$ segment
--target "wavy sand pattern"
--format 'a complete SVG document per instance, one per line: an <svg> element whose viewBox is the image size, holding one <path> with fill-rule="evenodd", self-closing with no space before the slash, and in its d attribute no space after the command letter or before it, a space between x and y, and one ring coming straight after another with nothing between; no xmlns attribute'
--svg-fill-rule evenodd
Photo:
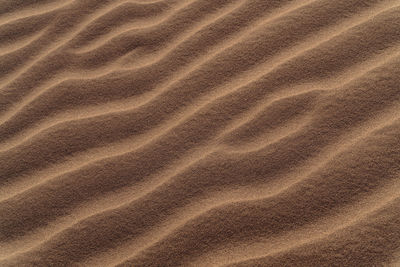
<svg viewBox="0 0 400 267"><path fill-rule="evenodd" d="M0 0L0 266L400 266L400 0L24 0Z"/></svg>

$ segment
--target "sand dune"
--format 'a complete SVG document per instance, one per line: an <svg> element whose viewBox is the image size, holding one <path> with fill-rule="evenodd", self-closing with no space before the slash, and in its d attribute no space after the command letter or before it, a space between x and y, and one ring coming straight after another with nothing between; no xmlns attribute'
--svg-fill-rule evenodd
<svg viewBox="0 0 400 267"><path fill-rule="evenodd" d="M75 0L71 1L27 0L0 0L0 266L386 266L399 266L400 257L400 2L396 0L143 0Z"/></svg>

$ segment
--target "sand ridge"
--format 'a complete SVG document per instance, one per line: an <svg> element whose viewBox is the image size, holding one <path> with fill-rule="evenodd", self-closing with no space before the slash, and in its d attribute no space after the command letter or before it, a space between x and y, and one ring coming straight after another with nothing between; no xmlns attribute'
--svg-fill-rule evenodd
<svg viewBox="0 0 400 267"><path fill-rule="evenodd" d="M395 265L399 262L400 248L400 2L396 0L135 0L76 0L72 1L26 0L0 0L0 266L378 266Z"/></svg>

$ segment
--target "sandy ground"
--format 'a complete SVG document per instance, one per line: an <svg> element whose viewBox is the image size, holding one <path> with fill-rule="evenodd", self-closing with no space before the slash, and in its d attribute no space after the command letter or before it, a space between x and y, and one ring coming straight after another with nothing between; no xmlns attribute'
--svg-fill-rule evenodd
<svg viewBox="0 0 400 267"><path fill-rule="evenodd" d="M400 266L400 0L22 0L0 0L0 266L363 266Z"/></svg>

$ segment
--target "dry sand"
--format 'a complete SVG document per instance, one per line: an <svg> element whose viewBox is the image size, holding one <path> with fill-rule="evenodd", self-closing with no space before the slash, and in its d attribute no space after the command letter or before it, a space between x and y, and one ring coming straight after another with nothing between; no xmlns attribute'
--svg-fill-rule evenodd
<svg viewBox="0 0 400 267"><path fill-rule="evenodd" d="M400 0L54 0L0 0L0 266L358 266L400 266Z"/></svg>

